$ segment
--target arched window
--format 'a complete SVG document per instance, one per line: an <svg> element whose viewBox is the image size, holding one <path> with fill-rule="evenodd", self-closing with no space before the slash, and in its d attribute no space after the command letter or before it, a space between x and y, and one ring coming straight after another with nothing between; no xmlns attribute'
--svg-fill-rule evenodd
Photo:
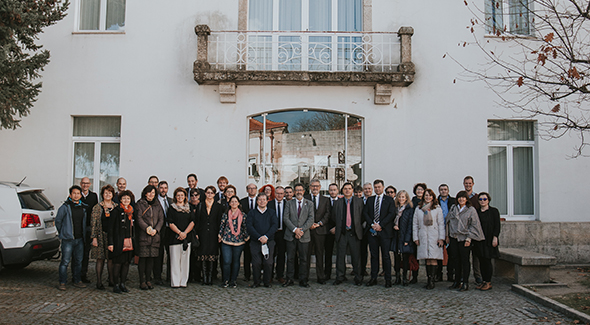
<svg viewBox="0 0 590 325"><path fill-rule="evenodd" d="M307 186L312 179L319 179L322 184L322 190L327 191L329 184L336 183L339 187L348 181L356 185L362 185L362 118L357 117L346 114L315 110L301 109L268 113L249 117L249 136L248 181L261 185L267 184L287 186L292 186L297 183L302 183Z"/></svg>

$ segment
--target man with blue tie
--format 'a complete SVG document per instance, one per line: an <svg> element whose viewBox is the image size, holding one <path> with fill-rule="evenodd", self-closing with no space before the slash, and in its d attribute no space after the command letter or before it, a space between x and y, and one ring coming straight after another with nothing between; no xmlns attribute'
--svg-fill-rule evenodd
<svg viewBox="0 0 590 325"><path fill-rule="evenodd" d="M268 207L276 211L278 220L278 229L275 235L275 255L276 259L275 270L277 280L282 284L286 282L284 278L285 274L286 252L286 243L284 237L284 225L283 221L285 204L286 202L284 199L285 194L285 190L283 186L277 186L275 190L275 198L269 202Z"/></svg>
<svg viewBox="0 0 590 325"><path fill-rule="evenodd" d="M350 251L353 270L355 277L354 281L356 285L361 285L363 276L360 270L360 245L363 234L362 219L363 203L362 199L353 195L353 185L348 182L343 185L342 190L344 197L335 201L331 211L331 221L335 226L333 228L337 247L336 270L336 279L333 285L338 285L345 281L346 261L347 248Z"/></svg>
<svg viewBox="0 0 590 325"><path fill-rule="evenodd" d="M395 202L390 196L384 195L384 182L378 179L373 182L375 195L368 198L365 205L363 213L369 231L368 240L371 257L371 279L366 286L372 286L376 284L379 271L379 249L381 249L381 255L385 278L385 287L391 287L391 261L389 252L393 235L393 224L395 212Z"/></svg>
<svg viewBox="0 0 590 325"><path fill-rule="evenodd" d="M285 237L287 248L287 280L283 285L284 287L294 285L295 255L299 254L299 285L302 287L309 287L308 280L308 251L311 238L310 229L314 222L314 210L313 203L303 197L305 192L304 185L299 183L294 186L295 194L295 198L287 202L285 207L283 220L285 229Z"/></svg>

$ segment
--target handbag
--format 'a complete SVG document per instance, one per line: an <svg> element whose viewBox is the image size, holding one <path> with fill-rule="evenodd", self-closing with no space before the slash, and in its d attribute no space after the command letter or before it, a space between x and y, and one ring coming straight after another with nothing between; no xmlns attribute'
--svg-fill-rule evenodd
<svg viewBox="0 0 590 325"><path fill-rule="evenodd" d="M133 247L132 238L124 238L123 245L123 247L122 251L125 252L129 251L133 251Z"/></svg>
<svg viewBox="0 0 590 325"><path fill-rule="evenodd" d="M200 245L200 241L197 237L194 231L191 231L191 249L197 249Z"/></svg>

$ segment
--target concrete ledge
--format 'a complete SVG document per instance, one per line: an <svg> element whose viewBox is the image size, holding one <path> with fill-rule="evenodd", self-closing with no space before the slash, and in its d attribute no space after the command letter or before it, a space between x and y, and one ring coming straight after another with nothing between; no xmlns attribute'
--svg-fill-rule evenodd
<svg viewBox="0 0 590 325"><path fill-rule="evenodd" d="M364 72L360 71L348 72L320 72L298 71L261 71L239 70L215 70L211 69L201 61L195 61L193 69L195 81L201 85L215 85L226 82L234 83L237 85L328 85L351 86L374 86L378 84L386 84L398 87L406 87L413 83L415 74L413 70L404 71L380 72Z"/></svg>
<svg viewBox="0 0 590 325"><path fill-rule="evenodd" d="M515 248L500 248L500 259L516 264L524 266L552 266L557 264L557 259L556 257L538 253Z"/></svg>
<svg viewBox="0 0 590 325"><path fill-rule="evenodd" d="M513 284L511 290L531 300L544 306L552 309L574 320L578 320L583 323L590 324L590 315L585 314L567 306L547 297L541 295L537 293L532 290L526 288L521 285Z"/></svg>

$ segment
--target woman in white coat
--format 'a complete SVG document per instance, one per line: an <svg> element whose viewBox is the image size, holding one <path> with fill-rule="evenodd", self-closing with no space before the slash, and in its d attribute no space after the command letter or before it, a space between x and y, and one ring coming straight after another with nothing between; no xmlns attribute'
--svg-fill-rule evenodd
<svg viewBox="0 0 590 325"><path fill-rule="evenodd" d="M435 272L437 265L437 260L443 260L443 248L445 236L445 228L443 212L440 206L432 189L426 189L422 199L414 213L413 224L413 239L417 246L417 260L426 260L426 265L428 280L427 284L425 288L430 289L434 289L435 285L434 278Z"/></svg>

